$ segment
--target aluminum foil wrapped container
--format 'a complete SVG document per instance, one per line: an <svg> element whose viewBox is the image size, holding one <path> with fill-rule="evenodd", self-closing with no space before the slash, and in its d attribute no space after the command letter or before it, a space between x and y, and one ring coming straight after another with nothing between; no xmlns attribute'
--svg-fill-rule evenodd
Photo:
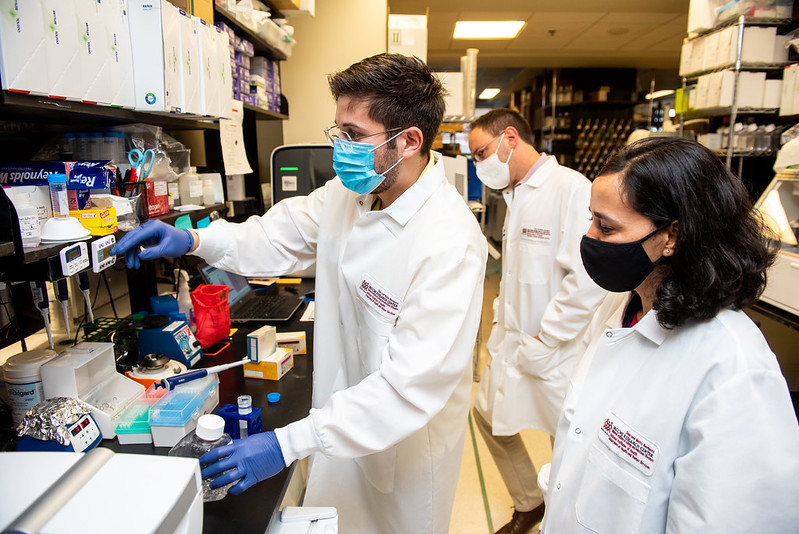
<svg viewBox="0 0 799 534"><path fill-rule="evenodd" d="M77 399L65 397L56 397L44 401L31 408L26 414L23 421L17 427L18 437L26 435L44 441L55 441L64 446L69 446L71 435L67 427L75 423L83 416L92 412L92 408L86 403Z"/></svg>

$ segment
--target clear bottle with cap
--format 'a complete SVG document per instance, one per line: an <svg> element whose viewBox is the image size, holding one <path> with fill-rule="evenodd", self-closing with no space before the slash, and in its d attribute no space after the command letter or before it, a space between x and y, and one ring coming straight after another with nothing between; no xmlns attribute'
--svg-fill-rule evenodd
<svg viewBox="0 0 799 534"><path fill-rule="evenodd" d="M242 395L237 398L238 412L239 416L246 416L252 412L252 399L250 395ZM249 436L248 427L248 419L244 417L238 420L239 424L240 438L245 438Z"/></svg>
<svg viewBox="0 0 799 534"><path fill-rule="evenodd" d="M216 414L207 414L199 417L196 429L182 438L167 454L173 456L193 458L199 458L208 451L232 443L232 438L224 432L225 420ZM220 488L213 489L209 487L212 479L203 479L202 483L203 489L203 501L207 502L220 500L226 496L229 488L235 484L234 482Z"/></svg>

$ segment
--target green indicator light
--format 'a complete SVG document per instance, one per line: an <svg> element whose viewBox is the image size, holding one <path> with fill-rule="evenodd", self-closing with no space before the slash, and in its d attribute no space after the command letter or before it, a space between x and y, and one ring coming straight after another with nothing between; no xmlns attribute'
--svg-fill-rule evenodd
<svg viewBox="0 0 799 534"><path fill-rule="evenodd" d="M297 171L300 169L297 167L280 167L280 171Z"/></svg>

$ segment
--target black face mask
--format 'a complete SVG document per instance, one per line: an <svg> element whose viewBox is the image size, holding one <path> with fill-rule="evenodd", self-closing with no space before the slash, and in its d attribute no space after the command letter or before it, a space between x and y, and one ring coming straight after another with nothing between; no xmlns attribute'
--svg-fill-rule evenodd
<svg viewBox="0 0 799 534"><path fill-rule="evenodd" d="M625 292L630 291L638 287L664 258L662 257L653 262L649 258L642 244L656 233L672 223L667 223L637 241L625 243L614 243L597 240L584 235L580 245L582 261L587 273L597 285L610 292Z"/></svg>

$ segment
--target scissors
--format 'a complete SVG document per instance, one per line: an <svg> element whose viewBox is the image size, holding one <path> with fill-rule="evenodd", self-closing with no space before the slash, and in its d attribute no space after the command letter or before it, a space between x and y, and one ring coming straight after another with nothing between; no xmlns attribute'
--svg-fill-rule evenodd
<svg viewBox="0 0 799 534"><path fill-rule="evenodd" d="M137 148L130 151L128 155L129 163L136 168L139 180L144 180L150 173L154 164L155 156L154 151L150 149L143 151Z"/></svg>

